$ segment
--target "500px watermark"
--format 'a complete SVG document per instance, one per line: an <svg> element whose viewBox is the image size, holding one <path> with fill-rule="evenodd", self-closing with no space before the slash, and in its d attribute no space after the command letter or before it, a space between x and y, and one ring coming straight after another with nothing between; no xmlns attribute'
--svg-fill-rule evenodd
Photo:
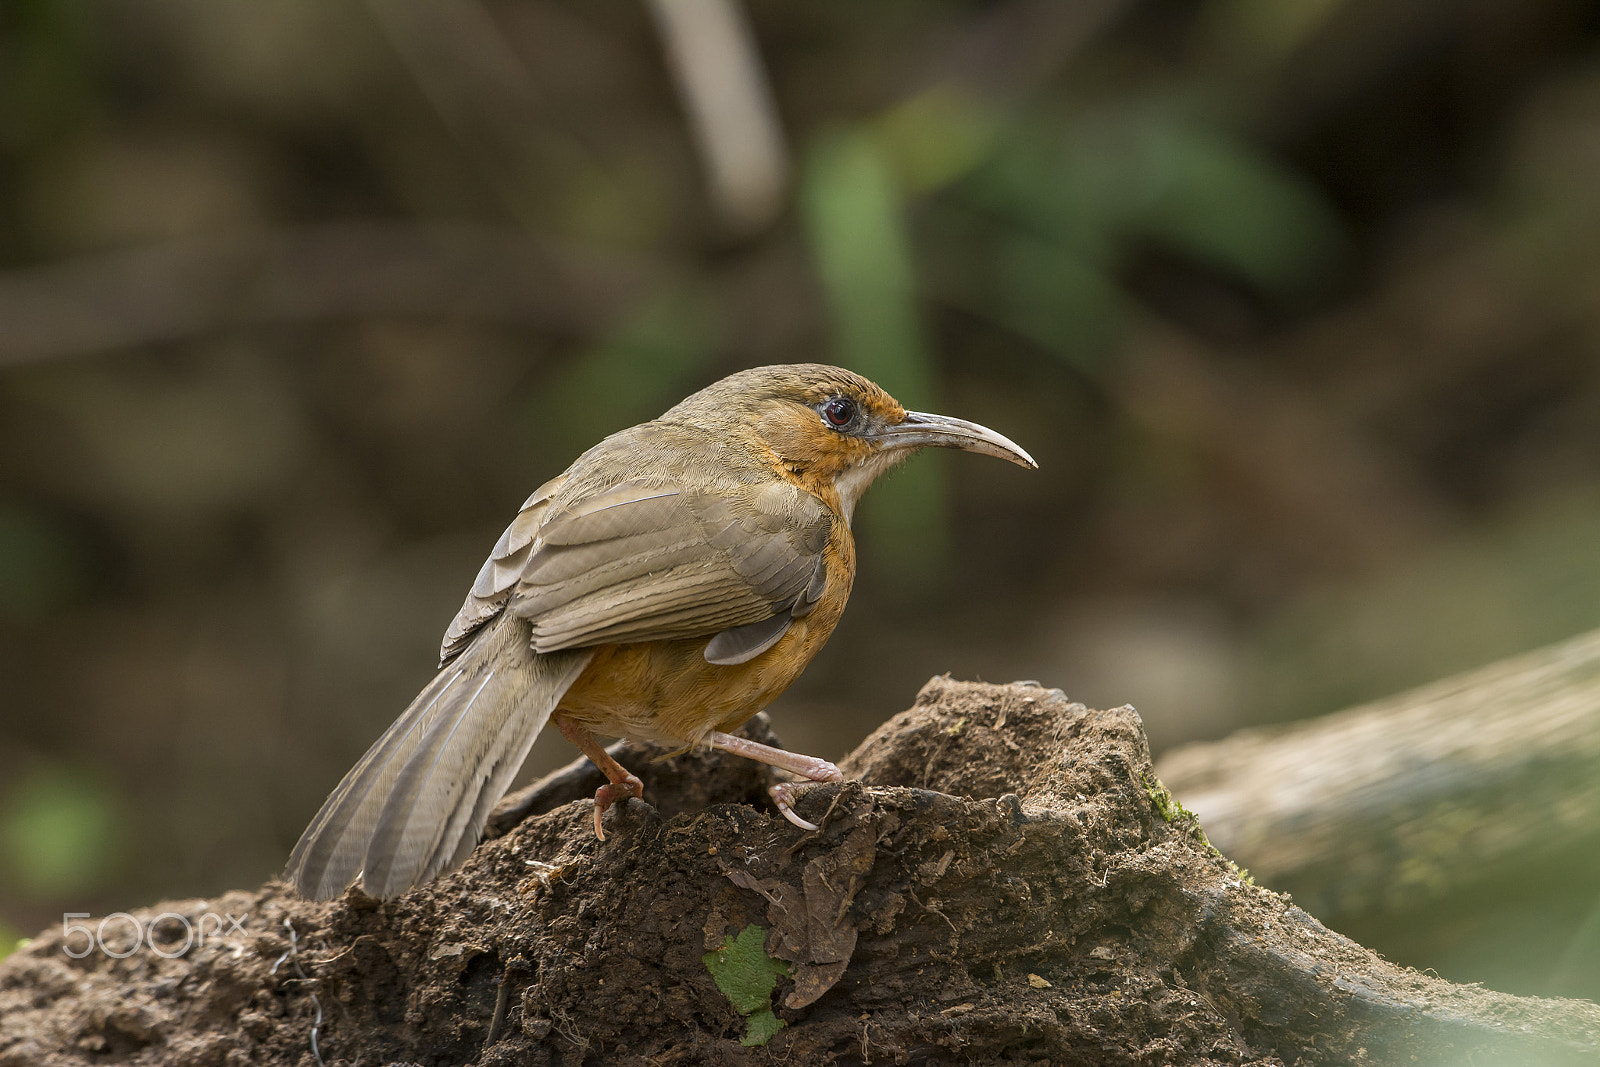
<svg viewBox="0 0 1600 1067"><path fill-rule="evenodd" d="M96 927L73 921L90 918L90 913L63 913L63 950L70 958L81 959L96 950L109 957L126 958L144 946L163 958L176 958L205 943L207 939L245 933L244 923L249 917L207 912L194 919L175 912L161 913L145 922L127 912L116 912L103 917Z"/></svg>

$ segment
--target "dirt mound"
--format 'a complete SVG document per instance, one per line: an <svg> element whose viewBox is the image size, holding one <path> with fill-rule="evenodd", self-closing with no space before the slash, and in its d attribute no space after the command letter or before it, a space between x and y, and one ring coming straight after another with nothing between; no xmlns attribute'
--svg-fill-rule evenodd
<svg viewBox="0 0 1600 1067"><path fill-rule="evenodd" d="M1524 1000L1441 982L1386 964L1273 893L1245 882L1156 783L1138 718L1131 708L1094 712L1038 685L989 686L937 679L845 762L856 781L809 790L800 810L823 828L806 834L777 817L745 762L698 754L640 767L653 806L631 801L620 810L605 843L595 840L585 799L530 816L479 848L465 867L400 899L381 903L354 893L322 905L299 900L277 884L208 901L168 902L65 934L51 931L0 965L0 1067L63 1067L84 1064L764 1064L1274 1064L1451 1059L1471 1051L1589 1063L1600 1048L1600 1008L1579 1003ZM746 781L749 795L695 808L681 803L720 781Z"/></svg>

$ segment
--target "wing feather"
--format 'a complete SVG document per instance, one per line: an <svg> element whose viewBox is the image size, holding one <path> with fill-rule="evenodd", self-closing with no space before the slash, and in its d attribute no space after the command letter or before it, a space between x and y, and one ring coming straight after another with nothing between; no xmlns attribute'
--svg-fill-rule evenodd
<svg viewBox="0 0 1600 1067"><path fill-rule="evenodd" d="M567 476L563 475L544 484L525 501L517 516L503 534L481 569L463 605L447 629L441 645L440 666L444 666L460 655L475 634L502 611L531 554L531 547L553 496L564 484Z"/></svg>
<svg viewBox="0 0 1600 1067"><path fill-rule="evenodd" d="M611 643L713 636L740 629L707 652L721 662L740 662L771 646L793 618L804 615L821 596L827 579L822 554L832 530L833 516L823 501L787 482L753 475L711 488L687 487L658 477L597 486L580 484L569 474L536 491L500 539L445 638L442 658L448 662L483 624L506 609L531 621L534 648L541 653Z"/></svg>
<svg viewBox="0 0 1600 1067"><path fill-rule="evenodd" d="M808 600L833 520L823 501L785 482L741 483L715 490L664 487L643 481L620 484L551 513L511 600L511 609L533 621L535 648L546 651L601 643L705 636L771 619Z"/></svg>

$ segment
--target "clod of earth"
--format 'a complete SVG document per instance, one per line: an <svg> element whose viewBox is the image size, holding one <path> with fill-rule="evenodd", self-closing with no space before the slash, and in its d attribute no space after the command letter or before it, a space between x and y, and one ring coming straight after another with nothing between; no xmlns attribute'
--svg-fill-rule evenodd
<svg viewBox="0 0 1600 1067"><path fill-rule="evenodd" d="M1266 889L1246 883L1180 812L1162 804L1138 716L1129 708L1094 712L1038 685L989 686L937 679L843 763L853 781L806 792L801 812L823 829L807 834L778 818L764 801L764 782L745 761L691 753L656 764L636 758L651 804L628 802L604 843L593 840L582 770L559 772L499 812L497 831L462 869L399 899L380 903L354 892L325 904L303 902L276 884L211 900L166 902L133 914L143 924L161 915L247 914L242 930L215 934L180 953L67 956L61 932L47 932L0 964L0 1067L76 1067L91 1064L297 1064L332 1063L505 1064L1239 1064L1532 1062L1589 1063L1600 1057L1600 1006L1518 998L1430 978L1385 962Z"/></svg>

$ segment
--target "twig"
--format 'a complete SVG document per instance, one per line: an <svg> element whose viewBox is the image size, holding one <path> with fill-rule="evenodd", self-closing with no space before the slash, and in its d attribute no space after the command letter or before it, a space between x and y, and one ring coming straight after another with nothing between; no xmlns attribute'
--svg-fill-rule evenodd
<svg viewBox="0 0 1600 1067"><path fill-rule="evenodd" d="M789 159L762 59L738 0L650 0L649 4L707 175L712 200L728 227L742 236L766 227L781 211L789 181Z"/></svg>

